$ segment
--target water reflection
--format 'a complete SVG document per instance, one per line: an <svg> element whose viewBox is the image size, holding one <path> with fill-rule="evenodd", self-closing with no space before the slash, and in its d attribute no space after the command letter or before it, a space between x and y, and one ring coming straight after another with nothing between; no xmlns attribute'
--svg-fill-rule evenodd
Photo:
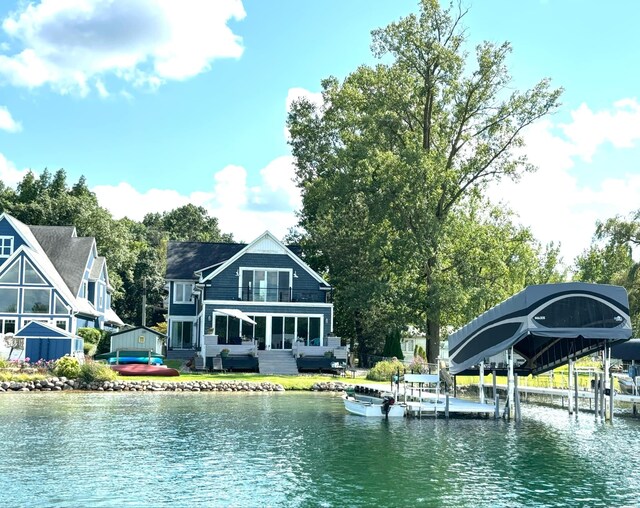
<svg viewBox="0 0 640 508"><path fill-rule="evenodd" d="M0 489L7 506L371 506L604 506L637 504L635 493L640 481L640 460L634 450L640 449L640 421L619 418L614 426L598 423L588 414L576 419L557 409L525 406L523 423L512 424L491 419L431 420L390 420L366 419L346 414L339 398L325 394L168 394L64 394L3 394L0 398L0 420L6 445L0 457Z"/></svg>

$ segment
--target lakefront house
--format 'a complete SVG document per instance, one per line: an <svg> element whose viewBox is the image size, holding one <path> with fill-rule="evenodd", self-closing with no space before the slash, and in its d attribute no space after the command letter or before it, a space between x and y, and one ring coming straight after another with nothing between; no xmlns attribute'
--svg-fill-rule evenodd
<svg viewBox="0 0 640 508"><path fill-rule="evenodd" d="M230 369L258 370L264 373L295 373L313 358L346 359L346 349L340 346L340 339L332 336L333 326L333 305L331 301L331 286L299 257L299 247L285 245L267 231L249 244L226 243L170 242L168 246L166 276L168 291L168 358L193 358L209 369L222 365Z"/></svg>
<svg viewBox="0 0 640 508"><path fill-rule="evenodd" d="M7 213L1 213L0 218L0 356L6 357L9 351L3 340L7 334L25 340L14 354L23 359L28 357L31 361L56 359L65 354L82 354L82 340L76 336L78 328L87 327L112 330L124 325L111 307L111 296L113 289L109 283L108 273L105 258L98 255L95 238L89 237L78 237L74 226L28 226Z"/></svg>

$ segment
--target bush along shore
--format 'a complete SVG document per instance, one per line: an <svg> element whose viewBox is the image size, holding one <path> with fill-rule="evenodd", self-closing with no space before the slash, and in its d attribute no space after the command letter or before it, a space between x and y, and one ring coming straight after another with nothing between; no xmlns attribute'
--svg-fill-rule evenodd
<svg viewBox="0 0 640 508"><path fill-rule="evenodd" d="M224 381L215 382L209 381L193 381L175 382L171 381L127 380L99 381L86 382L79 379L69 379L65 377L53 377L42 380L16 381L8 381L0 382L0 392L50 392L74 390L108 392L129 392L134 391L167 392L281 392L285 391L284 387L277 383L266 382ZM338 382L322 382L313 384L311 391L344 391L346 384Z"/></svg>

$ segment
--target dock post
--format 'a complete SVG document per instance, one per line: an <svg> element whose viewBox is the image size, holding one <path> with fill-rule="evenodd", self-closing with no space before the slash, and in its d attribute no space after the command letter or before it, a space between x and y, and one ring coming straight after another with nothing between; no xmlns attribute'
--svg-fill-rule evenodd
<svg viewBox="0 0 640 508"><path fill-rule="evenodd" d="M579 404L578 385L579 375L577 369L574 368L574 385L575 405L574 403L576 416L578 415L579 408Z"/></svg>
<svg viewBox="0 0 640 508"><path fill-rule="evenodd" d="M453 390L454 398L457 397L457 375L454 375L453 378Z"/></svg>
<svg viewBox="0 0 640 508"><path fill-rule="evenodd" d="M510 420L514 418L515 407L514 398L514 354L513 347L508 348L508 384L508 419Z"/></svg>
<svg viewBox="0 0 640 508"><path fill-rule="evenodd" d="M614 378L613 374L610 374L610 384L609 405L609 419L610 423L613 423L614 405L614 397L615 399L614 392Z"/></svg>
<svg viewBox="0 0 640 508"><path fill-rule="evenodd" d="M495 419L499 419L499 397L497 392L497 388L496 371L495 369L492 370L493 386L493 393L495 408L495 416L494 414Z"/></svg>
<svg viewBox="0 0 640 508"><path fill-rule="evenodd" d="M605 382L606 376L603 372L600 376L601 381L600 384L599 390L601 391L599 392L600 398L600 415L602 419L604 419L606 414L606 407L605 402L606 404L605 393Z"/></svg>
<svg viewBox="0 0 640 508"><path fill-rule="evenodd" d="M596 421L599 415L599 375L598 373L594 373L594 412Z"/></svg>
<svg viewBox="0 0 640 508"><path fill-rule="evenodd" d="M518 374L514 375L514 401L515 417L516 421L520 421L521 420L521 416L520 397L518 387Z"/></svg>
<svg viewBox="0 0 640 508"><path fill-rule="evenodd" d="M445 405L445 417L448 421L449 417L449 393L447 390L446 394Z"/></svg>
<svg viewBox="0 0 640 508"><path fill-rule="evenodd" d="M479 362L479 401L482 405L483 404L485 403L484 382L484 361Z"/></svg>
<svg viewBox="0 0 640 508"><path fill-rule="evenodd" d="M568 402L567 406L569 415L573 414L572 397L572 383L574 364L573 360L569 359L568 364L568 375L567 394Z"/></svg>

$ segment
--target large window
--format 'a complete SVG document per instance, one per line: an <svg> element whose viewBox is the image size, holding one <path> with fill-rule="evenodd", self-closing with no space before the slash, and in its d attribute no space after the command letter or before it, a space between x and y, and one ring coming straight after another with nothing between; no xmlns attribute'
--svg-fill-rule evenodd
<svg viewBox="0 0 640 508"><path fill-rule="evenodd" d="M0 288L0 312L7 313L16 313L18 304L18 288Z"/></svg>
<svg viewBox="0 0 640 508"><path fill-rule="evenodd" d="M30 262L25 259L24 278L24 284L35 284L43 285L47 284Z"/></svg>
<svg viewBox="0 0 640 508"><path fill-rule="evenodd" d="M188 349L192 347L193 327L193 322L189 321L172 321L171 334L171 343L173 348L182 349Z"/></svg>
<svg viewBox="0 0 640 508"><path fill-rule="evenodd" d="M0 236L0 258L8 258L13 252L14 238L11 236Z"/></svg>
<svg viewBox="0 0 640 508"><path fill-rule="evenodd" d="M0 277L0 283L7 284L15 284L19 283L20 268L19 267L19 260L16 260Z"/></svg>
<svg viewBox="0 0 640 508"><path fill-rule="evenodd" d="M297 317L297 335L297 341L309 346L323 346L323 340L321 336L321 321L319 317Z"/></svg>
<svg viewBox="0 0 640 508"><path fill-rule="evenodd" d="M23 312L28 313L37 313L50 314L50 291L47 289L37 289L25 288L23 291Z"/></svg>
<svg viewBox="0 0 640 508"><path fill-rule="evenodd" d="M291 270L251 269L242 269L241 287L240 296L242 300L249 301L290 301L291 285Z"/></svg>
<svg viewBox="0 0 640 508"><path fill-rule="evenodd" d="M173 303L191 303L192 301L193 283L186 283L176 282L174 284Z"/></svg>

